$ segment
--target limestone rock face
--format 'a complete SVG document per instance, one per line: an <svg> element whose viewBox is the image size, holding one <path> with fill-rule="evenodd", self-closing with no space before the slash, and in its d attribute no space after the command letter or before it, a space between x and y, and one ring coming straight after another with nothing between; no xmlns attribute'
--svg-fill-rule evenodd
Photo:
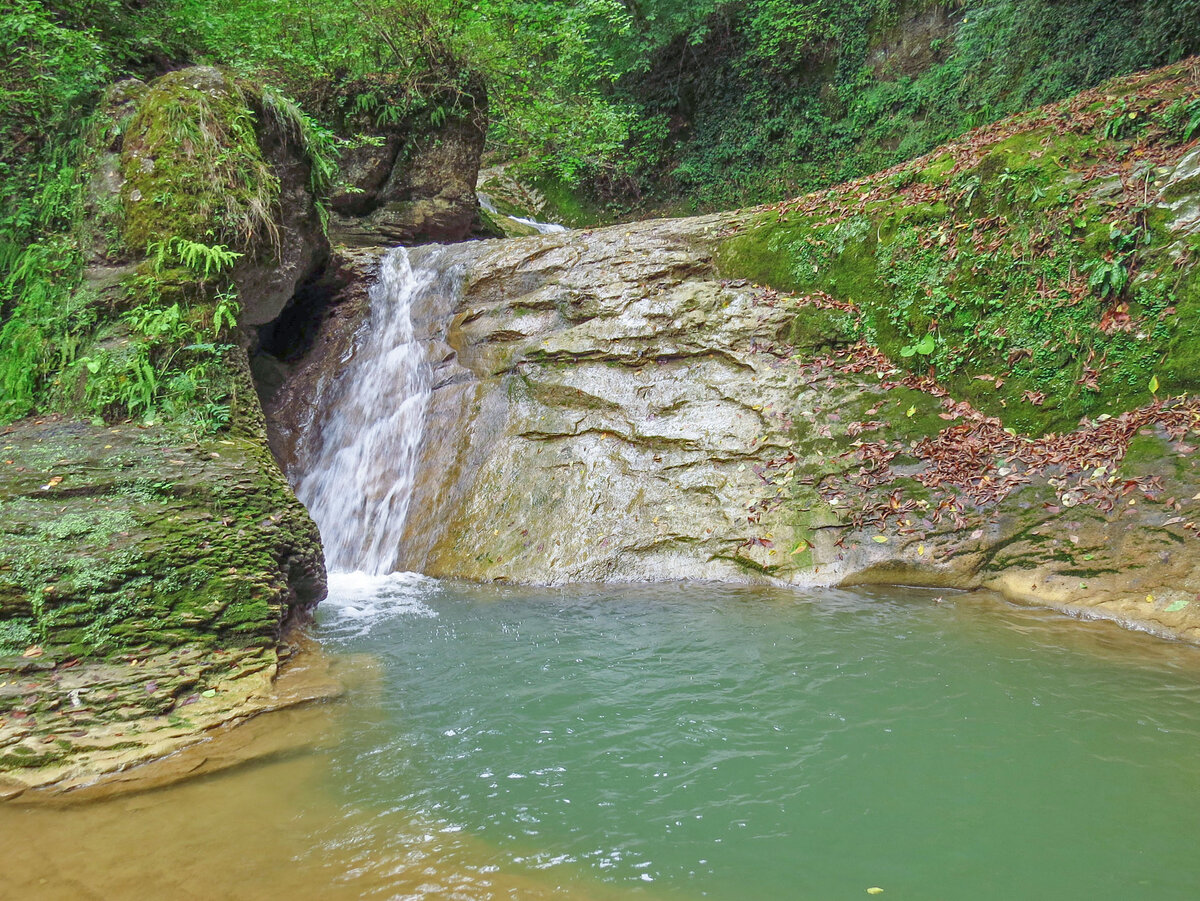
<svg viewBox="0 0 1200 901"><path fill-rule="evenodd" d="M447 576L541 582L692 578L755 581L765 578L748 540L760 530L788 532L787 522L773 514L751 527L746 514L758 499L761 469L788 447L778 415L797 388L795 372L772 347L791 321L785 310L757 306L749 287L722 285L700 238L717 224L696 220L593 232L556 240L530 239L490 244L469 262L463 304L430 333L433 359L440 360L410 528L403 541L404 565Z"/></svg>
<svg viewBox="0 0 1200 901"><path fill-rule="evenodd" d="M311 166L303 154L295 135L279 121L263 111L260 116L261 124L259 142L264 159L279 183L277 214L278 239L272 256L243 262L234 270L234 279L243 302L240 323L245 326L258 326L274 320L304 282L317 273L329 256L329 242L322 228L311 189Z"/></svg>
<svg viewBox="0 0 1200 901"><path fill-rule="evenodd" d="M429 296L414 312L414 330L435 370L417 481L403 535L396 535L400 567L443 577L535 583L691 579L798 585L884 583L1001 590L1008 597L1169 634L1200 638L1200 614L1190 602L1200 590L1200 559L1177 500L1198 495L1200 476L1190 447L1149 419L1126 456L1084 480L1145 486L1106 511L1084 503L1061 467L1034 473L999 503L967 503L943 516L943 495L916 481L931 464L912 450L947 427L943 397L906 387L890 363L864 367L850 359L836 330L816 341L828 314L748 283L724 279L713 258L724 236L740 228L745 217L734 214L463 245L442 258L462 272L461 293ZM308 465L366 310L360 298L297 379L285 387L276 416L308 417L281 448L293 478ZM885 440L904 450L883 463L871 462L871 451Z"/></svg>

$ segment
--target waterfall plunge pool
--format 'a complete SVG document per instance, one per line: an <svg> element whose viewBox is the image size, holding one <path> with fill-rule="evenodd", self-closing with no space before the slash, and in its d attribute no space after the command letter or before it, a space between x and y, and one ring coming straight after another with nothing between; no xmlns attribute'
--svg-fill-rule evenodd
<svg viewBox="0 0 1200 901"><path fill-rule="evenodd" d="M34 899L488 899L493 898L852 899L882 887L884 899L1192 899L1200 878L1194 843L1200 832L1200 650L980 598L901 590L789 592L698 584L576 587L558 590L458 585L411 575L341 576L321 612L317 638L350 683L349 696L320 719L282 721L276 728L321 732L320 741L224 772L162 789L77 805L0 808L5 894Z"/></svg>

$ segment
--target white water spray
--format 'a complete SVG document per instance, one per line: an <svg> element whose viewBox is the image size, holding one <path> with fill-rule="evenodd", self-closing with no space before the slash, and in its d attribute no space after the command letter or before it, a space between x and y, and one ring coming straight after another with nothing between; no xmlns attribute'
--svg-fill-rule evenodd
<svg viewBox="0 0 1200 901"><path fill-rule="evenodd" d="M446 273L440 264L447 248L423 250L416 265L406 248L396 248L382 260L378 280L370 292L370 313L347 369L340 375L341 385L336 404L321 429L320 447L304 467L295 491L319 527L330 571L382 574L394 571L399 553L398 545L410 504L432 387L424 349L414 334L413 313L415 305L429 292L438 290Z"/></svg>

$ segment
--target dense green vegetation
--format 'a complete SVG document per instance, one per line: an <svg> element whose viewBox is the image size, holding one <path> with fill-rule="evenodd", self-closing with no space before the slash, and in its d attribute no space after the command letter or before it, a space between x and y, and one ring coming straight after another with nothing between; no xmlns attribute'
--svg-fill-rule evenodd
<svg viewBox="0 0 1200 901"><path fill-rule="evenodd" d="M571 3L494 1L473 4L460 15L459 47L489 74L493 103L493 146L549 185L566 185L631 214L644 207L725 208L788 196L889 167L1005 114L1060 99L1115 76L1163 64L1200 51L1200 5L1193 0L726 0L575 0Z"/></svg>
<svg viewBox="0 0 1200 901"><path fill-rule="evenodd" d="M648 114L657 116L671 135L642 174L649 190L706 205L724 206L786 196L874 172L927 151L964 131L1010 113L1062 98L1115 76L1167 62L1200 48L1200 31L1194 3L1161 1L1112 3L1101 0L974 0L952 3L908 2L901 0L831 0L809 3L755 0L721 5L701 42L675 40L654 57L650 70L624 78L620 84Z"/></svg>
<svg viewBox="0 0 1200 901"><path fill-rule="evenodd" d="M217 378L237 304L229 273L238 260L269 253L272 187L250 138L266 116L282 115L309 152L320 183L333 175L337 141L351 144L366 125L438 124L489 101L491 150L565 207L586 198L632 216L642 209L735 206L795 194L889 166L1002 114L1058 98L1116 75L1181 57L1200 48L1199 0L698 0L153 0L14 0L0 11L0 193L0 419L11 420L39 408L72 408L107 417L190 411L200 429L220 428L226 418L225 388ZM149 78L191 62L217 63L243 79L238 110L226 110L221 134L196 133L198 171L180 174L230 198L228 209L202 197L186 212L173 194L162 221L121 221L121 211L85 209L104 140L131 123L96 116L106 86L128 75ZM115 310L79 286L83 268L99 243L109 259L144 258L128 306ZM195 97L182 100L174 128L194 127L206 114ZM123 342L120 353L93 349L105 325Z"/></svg>
<svg viewBox="0 0 1200 901"><path fill-rule="evenodd" d="M1174 66L1128 81L1115 81L1060 104L976 131L968 139L875 176L815 193L757 215L723 246L724 271L796 292L801 310L791 341L808 351L861 340L916 376L932 374L950 393L1025 433L1072 430L1082 417L1111 416L1162 397L1198 390L1195 325L1200 318L1200 282L1192 264L1197 239L1167 236L1168 211L1157 203L1158 193L1200 132L1200 92L1187 66Z"/></svg>

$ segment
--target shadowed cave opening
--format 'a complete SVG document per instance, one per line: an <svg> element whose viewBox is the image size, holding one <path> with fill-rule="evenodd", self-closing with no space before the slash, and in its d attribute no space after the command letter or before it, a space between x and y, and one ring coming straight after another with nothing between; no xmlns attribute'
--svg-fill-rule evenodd
<svg viewBox="0 0 1200 901"><path fill-rule="evenodd" d="M264 410L268 410L280 389L303 362L315 345L323 327L350 281L327 261L311 276L300 284L293 296L274 320L257 328L251 336L250 363L255 386Z"/></svg>

